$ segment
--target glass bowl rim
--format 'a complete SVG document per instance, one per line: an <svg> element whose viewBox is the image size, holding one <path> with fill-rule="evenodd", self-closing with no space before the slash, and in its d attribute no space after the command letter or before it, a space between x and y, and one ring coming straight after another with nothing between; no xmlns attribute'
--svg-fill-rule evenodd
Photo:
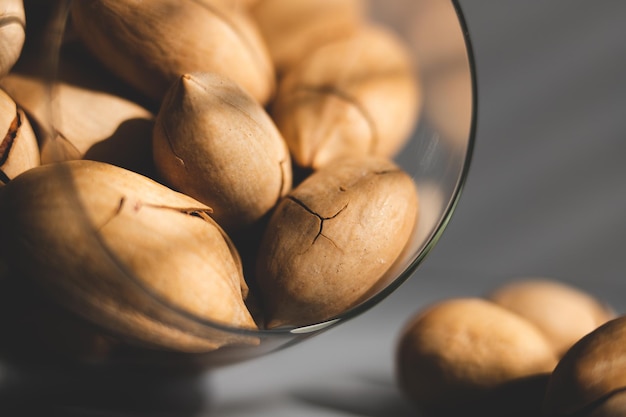
<svg viewBox="0 0 626 417"><path fill-rule="evenodd" d="M448 201L442 216L436 225L435 230L424 247L402 272L396 276L376 293L357 305L337 315L319 322L300 326L288 326L269 329L263 328L251 329L232 326L207 319L203 319L177 306L167 302L163 297L142 284L138 283L155 302L184 319L189 320L199 325L229 334L247 337L285 337L316 333L322 330L326 330L360 315L373 307L391 294L409 278L414 273L442 236L457 206L468 176L475 144L477 119L478 112L477 108L478 102L476 65L474 52L467 22L459 0L449 0L453 7L462 33L468 65L471 87L471 113L467 147L454 190Z"/></svg>

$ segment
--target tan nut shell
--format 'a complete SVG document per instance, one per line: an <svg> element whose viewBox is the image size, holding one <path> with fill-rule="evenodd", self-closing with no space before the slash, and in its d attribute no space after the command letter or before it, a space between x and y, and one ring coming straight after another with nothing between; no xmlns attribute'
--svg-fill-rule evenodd
<svg viewBox="0 0 626 417"><path fill-rule="evenodd" d="M289 72L280 83L276 99L271 111L278 127L287 142L295 162L301 166L317 168L337 157L345 155L377 155L389 157L395 155L408 140L416 122L421 105L421 88L412 65L409 51L402 41L390 31L377 26L368 26L362 28L352 36L326 44L318 49Z"/></svg>
<svg viewBox="0 0 626 417"><path fill-rule="evenodd" d="M515 280L503 285L488 294L487 298L529 320L539 328L554 347L556 354L560 357L576 342L582 337L615 316L613 312L591 295L568 284L545 278Z"/></svg>
<svg viewBox="0 0 626 417"><path fill-rule="evenodd" d="M230 231L243 228L255 222L265 215L291 187L292 181L291 163L287 145L264 108L236 84L220 75L205 73L185 74L177 80L169 91L158 114L153 136L153 149L155 166L166 182L176 189L212 207L214 217L221 226Z"/></svg>
<svg viewBox="0 0 626 417"><path fill-rule="evenodd" d="M0 0L0 78L4 77L11 69L17 61L21 54L25 39L25 14L23 0Z"/></svg>
<svg viewBox="0 0 626 417"><path fill-rule="evenodd" d="M308 325L331 318L356 305L377 282L400 254L412 233L418 211L418 197L415 185L410 177L389 160L370 157L338 160L311 175L283 199L272 214L261 242L257 261L256 276L267 314L267 327Z"/></svg>
<svg viewBox="0 0 626 417"><path fill-rule="evenodd" d="M365 6L363 0L260 0L251 10L252 15L258 25L262 35L268 46L269 51L277 71L280 75L298 63L318 47L328 42L351 34L365 22Z"/></svg>
<svg viewBox="0 0 626 417"><path fill-rule="evenodd" d="M218 4L237 10L247 12L247 10L256 4L261 0L199 0L203 2Z"/></svg>
<svg viewBox="0 0 626 417"><path fill-rule="evenodd" d="M544 415L549 416L568 416L585 409L591 414L581 414L581 416L594 415L602 416L601 410L606 406L607 415L623 415L624 405L623 393L626 388L626 316L621 316L607 322L583 337L568 350L555 369L549 381L544 403ZM622 414L609 414L608 410L612 407L622 410ZM610 399L616 395L621 395L622 398ZM595 409L598 414L592 414Z"/></svg>
<svg viewBox="0 0 626 417"><path fill-rule="evenodd" d="M266 47L255 24L246 14L237 12L209 1L182 0L102 0L72 2L71 14L76 31L89 49L111 70L147 96L160 101L169 87L181 74L196 71L215 72L231 78L237 82L261 103L267 102L274 92L275 86L274 70Z"/></svg>
<svg viewBox="0 0 626 417"><path fill-rule="evenodd" d="M144 173L150 173L152 160L150 140L155 117L148 109L118 92L116 80L89 57L75 49L66 48L60 56L57 78L51 87L46 75L30 74L27 65L22 65L0 81L0 85L7 90L38 126L40 134L42 163L57 162L82 158L102 161ZM35 59L28 61L29 65L43 65Z"/></svg>
<svg viewBox="0 0 626 417"><path fill-rule="evenodd" d="M16 269L39 283L63 305L108 330L125 338L167 349L186 351L207 351L229 343L255 343L254 339L227 334L202 327L155 300L154 296L173 306L199 318L236 327L255 328L254 323L242 300L242 273L240 260L231 242L221 229L207 214L211 209L202 204L131 171L95 161L69 161L35 168L21 175L0 189L0 214L3 221L2 245L9 255L7 259L16 263Z"/></svg>
<svg viewBox="0 0 626 417"><path fill-rule="evenodd" d="M36 136L25 113L18 107L13 99L4 91L0 88L0 185L7 182L21 173L40 164L39 149Z"/></svg>
<svg viewBox="0 0 626 417"><path fill-rule="evenodd" d="M491 302L476 298L455 298L438 302L426 308L410 320L402 331L397 348L396 371L398 382L403 392L422 409L433 415L486 415L477 412L488 410L495 412L496 404L488 404L494 397L489 394L509 384L550 373L558 362L551 347L539 330L521 317ZM520 404L511 402L496 415L510 415ZM538 408L543 396L539 395L534 398Z"/></svg>

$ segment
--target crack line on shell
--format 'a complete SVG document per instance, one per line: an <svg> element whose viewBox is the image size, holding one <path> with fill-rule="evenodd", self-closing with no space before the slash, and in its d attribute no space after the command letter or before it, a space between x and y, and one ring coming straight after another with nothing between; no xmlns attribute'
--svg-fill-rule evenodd
<svg viewBox="0 0 626 417"><path fill-rule="evenodd" d="M116 208L109 218L104 221L96 230L100 231L111 221L120 214L126 202L126 197L122 196L120 199L118 204Z"/></svg>
<svg viewBox="0 0 626 417"><path fill-rule="evenodd" d="M208 213L212 213L212 209L210 207L204 208L195 208L175 207L153 204L146 204L139 200L138 200L133 207L133 211L138 212L140 211L142 207L147 207L159 209L163 209L175 211L180 213L199 218L204 221L210 223L214 221ZM123 208L126 204L126 197L122 195L118 205L110 217L103 222L98 228L99 231L105 227L110 222L122 212Z"/></svg>
<svg viewBox="0 0 626 417"><path fill-rule="evenodd" d="M293 196L289 196L288 198L295 203L300 206L305 210L316 217L320 220L320 224L318 232L313 241L311 246L315 244L317 240L320 236L328 240L333 246L339 250L342 250L335 242L323 233L324 221L334 219L346 209L349 203L347 203L342 207L334 214L332 216L324 217L313 211L300 200Z"/></svg>

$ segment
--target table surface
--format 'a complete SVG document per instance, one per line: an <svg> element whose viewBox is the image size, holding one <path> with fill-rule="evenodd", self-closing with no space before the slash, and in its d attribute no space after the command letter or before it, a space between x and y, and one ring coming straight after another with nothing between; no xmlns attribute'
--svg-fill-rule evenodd
<svg viewBox="0 0 626 417"><path fill-rule="evenodd" d="M470 174L458 208L439 243L414 274L400 289L365 314L296 346L247 362L214 371L187 386L180 387L182 398L172 397L173 407L192 411L165 411L149 415L237 417L243 416L354 417L419 416L398 390L394 378L394 351L401 328L411 316L429 303L448 297L480 295L505 281L521 277L540 276L563 280L591 292L619 309L626 308L626 256L622 255L626 244L626 86L626 2L568 0L544 1L492 0L460 0L474 45L478 84L478 114L477 137ZM75 411L73 415L106 416L98 412ZM136 414L122 412L114 416L130 416Z"/></svg>

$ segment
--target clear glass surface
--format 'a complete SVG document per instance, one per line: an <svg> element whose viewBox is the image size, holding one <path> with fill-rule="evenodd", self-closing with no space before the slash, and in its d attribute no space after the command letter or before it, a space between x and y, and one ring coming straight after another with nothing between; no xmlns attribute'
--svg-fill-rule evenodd
<svg viewBox="0 0 626 417"><path fill-rule="evenodd" d="M410 46L420 84L423 90L423 105L411 139L394 160L411 175L417 185L420 198L419 222L408 246L370 294L369 298L340 315L324 321L304 326L271 330L248 330L226 326L203 319L170 303L135 277L124 272L126 268L99 237L94 229L92 237L112 267L122 271L111 285L134 286L136 302L146 307L153 319L197 337L224 342L224 347L205 353L189 353L166 351L117 340L113 351L106 343L100 346L102 329L93 325L92 299L79 296L80 291L67 291L62 285L48 289L41 294L33 295L31 285L20 282L15 285L11 271L0 263L0 284L4 285L5 302L3 308L22 319L19 325L1 323L4 340L12 340L2 347L5 364L22 365L50 361L58 364L61 357L67 363L82 369L123 368L136 367L155 370L195 372L248 360L292 345L342 323L373 307L393 291L402 291L401 284L411 277L419 280L417 268L442 235L455 209L468 172L474 139L476 112L476 88L471 46L460 6L455 1L433 0L368 0L368 13L373 20L393 28ZM38 126L42 129L55 130L54 86L58 81L59 50L72 36L66 30L66 13L70 2L57 2L47 12L35 17L43 29L38 57L41 76L47 78L50 86L49 126ZM47 337L61 339L66 335L70 345L56 344L53 349L37 344L28 332L44 333L48 322L53 330ZM72 222L88 222L80 201L76 201ZM73 200L72 183L68 176L66 198ZM20 294L28 294L28 303L20 301Z"/></svg>

